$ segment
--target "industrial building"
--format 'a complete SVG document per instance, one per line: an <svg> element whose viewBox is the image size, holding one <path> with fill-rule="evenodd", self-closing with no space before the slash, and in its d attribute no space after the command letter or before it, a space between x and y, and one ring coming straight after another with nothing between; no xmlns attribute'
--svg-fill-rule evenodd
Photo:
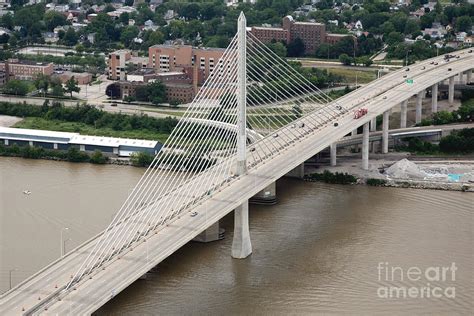
<svg viewBox="0 0 474 316"><path fill-rule="evenodd" d="M50 131L0 127L0 144L7 146L17 145L20 146L34 146L48 149L67 150L72 147L77 147L80 151L91 152L98 150L105 154L110 156L127 157L136 152L145 152L154 155L156 155L163 145L157 141L95 136L81 135L78 133L73 133Z"/></svg>

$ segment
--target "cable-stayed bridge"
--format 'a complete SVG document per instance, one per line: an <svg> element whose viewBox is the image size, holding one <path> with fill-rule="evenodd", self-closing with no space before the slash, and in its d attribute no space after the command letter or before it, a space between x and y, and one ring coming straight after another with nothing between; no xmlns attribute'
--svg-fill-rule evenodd
<svg viewBox="0 0 474 316"><path fill-rule="evenodd" d="M221 58L216 64L212 73L171 135L106 229L101 233L6 293L0 299L0 314L90 314L149 270L231 211L235 210L235 226L232 257L245 259L252 251L248 219L248 199L344 136L363 125L364 134L362 167L367 168L369 124L378 115L384 115L383 134L388 133L388 116L391 108L402 104L402 116L406 114L406 100L417 94L417 116L421 109L418 105L418 99L422 99L427 88L433 91L439 82L449 79L449 86L454 85L454 76L467 71L466 80L470 81L474 54L468 50L457 52L460 57L446 63L439 58L422 62L386 76L337 100L333 101L246 30L245 17L240 15L238 32ZM361 107L368 108L368 114L356 120L352 111ZM412 83L408 84L405 77L408 73Z"/></svg>

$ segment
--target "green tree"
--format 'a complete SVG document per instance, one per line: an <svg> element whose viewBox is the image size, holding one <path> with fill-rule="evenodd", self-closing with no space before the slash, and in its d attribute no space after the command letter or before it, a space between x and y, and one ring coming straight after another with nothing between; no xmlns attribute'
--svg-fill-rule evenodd
<svg viewBox="0 0 474 316"><path fill-rule="evenodd" d="M78 85L77 79L76 81L73 75L70 79L65 82L65 92L70 93L71 100L72 98L72 93L75 92L79 93L81 89L80 88Z"/></svg>
<svg viewBox="0 0 474 316"><path fill-rule="evenodd" d="M403 42L404 39L403 34L402 34L398 32L391 32L388 36L387 40L386 38L386 43L389 45L394 45L394 44Z"/></svg>
<svg viewBox="0 0 474 316"><path fill-rule="evenodd" d="M134 26L125 26L127 27L123 28L120 38L121 42L127 47L130 47L130 45L135 37L138 35L139 31L138 27Z"/></svg>
<svg viewBox="0 0 474 316"><path fill-rule="evenodd" d="M162 103L166 101L166 89L163 83L159 81L155 81L153 82L148 84L147 86L148 94L148 98L150 102L154 104L158 104Z"/></svg>
<svg viewBox="0 0 474 316"><path fill-rule="evenodd" d="M95 150L93 154L90 157L90 161L91 163L100 164L104 164L107 162L108 158L99 150Z"/></svg>
<svg viewBox="0 0 474 316"><path fill-rule="evenodd" d="M305 51L305 46L303 41L299 38L295 38L288 44L287 49L287 53L289 57L298 57L304 55Z"/></svg>
<svg viewBox="0 0 474 316"><path fill-rule="evenodd" d="M10 79L5 85L3 89L6 94L10 94L19 95L23 96L27 94L29 89L27 84L23 81L15 79Z"/></svg>
<svg viewBox="0 0 474 316"><path fill-rule="evenodd" d="M352 61L353 63L353 58L348 55L344 53L339 56L339 60L342 64L347 65L351 65Z"/></svg>
<svg viewBox="0 0 474 316"><path fill-rule="evenodd" d="M280 57L285 58L287 54L287 49L283 43L279 42L274 42L276 43L270 43L266 45L274 52L274 53Z"/></svg>
<svg viewBox="0 0 474 316"><path fill-rule="evenodd" d="M472 26L472 22L471 17L467 16L461 16L456 19L456 30L460 32L465 31L463 32L467 32L471 31Z"/></svg>
<svg viewBox="0 0 474 316"><path fill-rule="evenodd" d="M42 74L38 74L40 75L37 75L34 81L34 86L35 84L36 89L40 90L43 92L43 96L45 97L49 87L50 83L50 76Z"/></svg>
<svg viewBox="0 0 474 316"><path fill-rule="evenodd" d="M132 153L130 157L130 160L133 166L145 167L151 164L153 160L154 157L151 155L145 152L134 152L136 153Z"/></svg>
<svg viewBox="0 0 474 316"><path fill-rule="evenodd" d="M68 28L62 40L64 43L65 44L69 46L73 46L77 44L78 40L78 37L76 33L72 27Z"/></svg>
<svg viewBox="0 0 474 316"><path fill-rule="evenodd" d="M148 102L149 100L149 90L147 86L143 85L141 86L136 87L135 92L135 97L137 99L135 100Z"/></svg>
<svg viewBox="0 0 474 316"><path fill-rule="evenodd" d="M62 97L64 94L64 90L61 82L59 78L57 77L52 77L51 79L50 77L50 82L49 84L51 88L51 94L54 96L58 97Z"/></svg>
<svg viewBox="0 0 474 316"><path fill-rule="evenodd" d="M44 14L44 20L46 27L49 31L53 31L54 28L58 26L66 25L67 23L66 17L62 14L58 12L54 11L49 11Z"/></svg>

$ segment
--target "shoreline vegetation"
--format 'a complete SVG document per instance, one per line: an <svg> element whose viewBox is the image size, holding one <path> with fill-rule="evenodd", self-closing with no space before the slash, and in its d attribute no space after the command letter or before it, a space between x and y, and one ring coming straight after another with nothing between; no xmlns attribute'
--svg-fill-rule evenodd
<svg viewBox="0 0 474 316"><path fill-rule="evenodd" d="M333 172L325 170L321 173L312 173L304 176L303 180L309 182L322 182L332 184L352 185L359 184L371 186L386 187L411 188L420 189L448 190L453 191L474 192L474 185L469 183L451 182L441 182L423 180L405 179L389 179L369 178L363 179L347 173Z"/></svg>
<svg viewBox="0 0 474 316"><path fill-rule="evenodd" d="M0 102L0 114L20 117L25 120L14 125L14 127L21 128L50 130L64 132L74 132L89 135L156 140L164 143L174 127L176 126L178 120L170 117L164 118L159 118L151 117L145 114L137 115L129 115L118 113L110 113L90 105L77 105L73 107L66 107L60 102L46 100L42 106L33 105L25 103L20 103Z"/></svg>
<svg viewBox="0 0 474 316"><path fill-rule="evenodd" d="M15 144L11 146L6 146L0 143L0 157L12 157L30 159L40 159L80 163L105 164L130 165L137 167L148 167L154 159L154 156L145 152L138 152L131 155L129 159L119 159L105 155L99 150L92 152L85 152L81 151L76 147L72 147L67 150L46 149L41 147L31 146L19 146Z"/></svg>

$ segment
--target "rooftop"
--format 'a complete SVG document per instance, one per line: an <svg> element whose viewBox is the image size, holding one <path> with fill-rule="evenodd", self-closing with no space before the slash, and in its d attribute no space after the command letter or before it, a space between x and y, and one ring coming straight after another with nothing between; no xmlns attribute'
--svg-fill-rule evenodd
<svg viewBox="0 0 474 316"><path fill-rule="evenodd" d="M293 24L298 25L314 25L323 26L326 24L314 22L296 22Z"/></svg>
<svg viewBox="0 0 474 316"><path fill-rule="evenodd" d="M53 63L43 62L39 62L28 60L9 59L8 59L8 63L11 64L32 65L30 66L47 66Z"/></svg>
<svg viewBox="0 0 474 316"><path fill-rule="evenodd" d="M75 144L82 145L90 145L114 147L125 146L148 148L155 148L158 143L157 141L122 138L96 136L82 135L75 133L40 130L0 127L0 136L6 136L10 139L29 141L54 142Z"/></svg>
<svg viewBox="0 0 474 316"><path fill-rule="evenodd" d="M251 27L254 29L261 30L268 30L283 31L288 31L284 29L283 28L271 27L262 27L264 26L257 27L253 26L255 27Z"/></svg>

